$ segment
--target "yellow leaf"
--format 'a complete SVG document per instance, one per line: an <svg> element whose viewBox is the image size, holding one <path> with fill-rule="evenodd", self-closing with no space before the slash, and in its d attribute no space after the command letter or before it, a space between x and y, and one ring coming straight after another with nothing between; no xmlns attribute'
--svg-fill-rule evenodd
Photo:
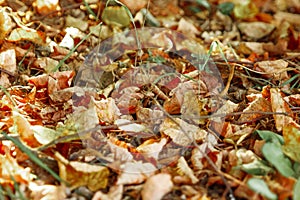
<svg viewBox="0 0 300 200"><path fill-rule="evenodd" d="M300 127L298 124L294 123L290 123L283 127L283 134L284 142L283 149L284 153L288 156L293 160L297 162L300 162Z"/></svg>
<svg viewBox="0 0 300 200"><path fill-rule="evenodd" d="M96 191L100 189L102 189L106 187L108 182L109 171L107 167L99 166L81 162L75 161L70 161L66 160L66 159L56 151L55 156L58 161L59 171L60 177L65 180L71 185L71 189L74 189L80 186L86 186L92 191Z"/></svg>

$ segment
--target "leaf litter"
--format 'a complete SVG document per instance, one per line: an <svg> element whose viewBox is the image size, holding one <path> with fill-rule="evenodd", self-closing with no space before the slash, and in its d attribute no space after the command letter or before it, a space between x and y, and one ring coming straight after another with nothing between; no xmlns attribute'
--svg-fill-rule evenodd
<svg viewBox="0 0 300 200"><path fill-rule="evenodd" d="M1 1L0 18L1 39L0 46L0 129L1 179L0 197L14 199L18 198L35 199L299 199L299 157L298 153L299 129L298 109L299 105L299 18L300 8L296 1L183 1L159 0L135 2L130 0L114 1L35 1Z"/></svg>

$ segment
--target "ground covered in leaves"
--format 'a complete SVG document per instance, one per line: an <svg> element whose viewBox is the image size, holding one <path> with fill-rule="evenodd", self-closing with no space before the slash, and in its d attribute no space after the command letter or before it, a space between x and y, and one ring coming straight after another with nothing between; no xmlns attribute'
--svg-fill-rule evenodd
<svg viewBox="0 0 300 200"><path fill-rule="evenodd" d="M91 199L95 200L146 199L202 199L300 199L300 128L298 116L300 101L300 2L296 0L209 0L119 0L104 1L90 0L0 0L0 199Z"/></svg>

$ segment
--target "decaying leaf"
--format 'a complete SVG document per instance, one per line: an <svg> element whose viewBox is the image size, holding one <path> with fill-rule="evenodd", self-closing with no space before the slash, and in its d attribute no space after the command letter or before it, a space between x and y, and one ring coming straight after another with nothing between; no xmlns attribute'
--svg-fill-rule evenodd
<svg viewBox="0 0 300 200"><path fill-rule="evenodd" d="M144 185L141 193L142 197L143 200L159 200L166 194L171 191L173 187L173 183L171 179L171 175L163 173L161 173L156 175L155 175L148 178Z"/></svg>
<svg viewBox="0 0 300 200"><path fill-rule="evenodd" d="M92 191L96 191L98 190L106 187L108 182L109 171L107 167L105 167L97 165L93 165L86 163L75 161L69 161L67 160L57 152L55 154L55 158L57 159L59 168L59 173L61 178L65 180L70 184L72 189L74 189L80 186L86 186Z"/></svg>

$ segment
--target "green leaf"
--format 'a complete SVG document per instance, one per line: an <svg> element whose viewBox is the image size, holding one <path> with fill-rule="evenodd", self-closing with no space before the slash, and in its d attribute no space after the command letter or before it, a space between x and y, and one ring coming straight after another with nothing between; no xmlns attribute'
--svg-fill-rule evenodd
<svg viewBox="0 0 300 200"><path fill-rule="evenodd" d="M293 195L293 200L299 200L300 198L300 178L298 178L298 179L295 185L294 184Z"/></svg>
<svg viewBox="0 0 300 200"><path fill-rule="evenodd" d="M283 153L280 145L273 143L267 142L269 143L265 143L262 149L262 152L264 156L271 164L275 166L275 167L282 175L286 177L290 177L295 175L295 172L293 171L291 162Z"/></svg>
<svg viewBox="0 0 300 200"><path fill-rule="evenodd" d="M253 191L258 193L264 196L269 199L274 200L278 199L277 198L277 195L271 191L270 190L267 184L261 179L256 178L252 178L248 180L247 184Z"/></svg>
<svg viewBox="0 0 300 200"><path fill-rule="evenodd" d="M222 14L226 15L230 15L233 11L234 7L234 4L231 2L225 2L220 4L219 3L218 8Z"/></svg>
<svg viewBox="0 0 300 200"><path fill-rule="evenodd" d="M262 139L266 141L267 142L271 142L283 145L284 143L283 137L271 131L265 130L256 130L256 131Z"/></svg>
<svg viewBox="0 0 300 200"><path fill-rule="evenodd" d="M241 165L241 169L249 174L256 175L266 175L274 170L270 167L264 162L259 160L258 160L253 161L253 162Z"/></svg>
<svg viewBox="0 0 300 200"><path fill-rule="evenodd" d="M210 9L210 5L207 0L196 0L197 3L202 6L209 10Z"/></svg>

